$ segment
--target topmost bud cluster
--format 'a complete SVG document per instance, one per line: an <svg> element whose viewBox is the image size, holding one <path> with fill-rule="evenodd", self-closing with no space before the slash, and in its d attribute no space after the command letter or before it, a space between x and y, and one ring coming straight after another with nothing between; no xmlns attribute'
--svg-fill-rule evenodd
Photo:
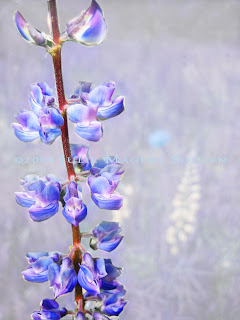
<svg viewBox="0 0 240 320"><path fill-rule="evenodd" d="M66 31L61 34L60 42L62 43L68 40L75 41L88 46L95 46L103 42L106 36L107 29L106 24L102 10L95 0L92 0L90 7L86 10L82 11L81 14L68 22ZM15 15L15 23L18 30L25 40L32 44L45 47L47 51L51 51L54 46L53 37L42 32L37 30L25 20L18 10Z"/></svg>

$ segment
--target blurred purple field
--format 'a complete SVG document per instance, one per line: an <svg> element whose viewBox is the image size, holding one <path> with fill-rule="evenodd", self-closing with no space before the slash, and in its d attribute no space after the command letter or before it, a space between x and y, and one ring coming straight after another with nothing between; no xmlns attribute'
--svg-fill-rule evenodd
<svg viewBox="0 0 240 320"><path fill-rule="evenodd" d="M116 95L126 95L126 111L120 116L104 123L104 137L98 144L90 143L90 156L95 158L107 155L116 155L124 165L126 172L118 190L125 198L123 208L118 212L109 212L98 209L90 200L86 188L83 193L89 214L81 227L83 231L87 231L103 220L119 221L126 236L116 252L104 256L112 258L115 265L125 267L121 280L128 289L127 298L129 302L120 319L181 320L238 320L240 312L240 218L239 202L240 184L239 180L240 138L240 2L233 0L135 0L109 1L99 0L108 24L108 36L104 43L93 49L69 42L63 46L63 69L65 88L68 97L80 80L90 81L96 84L110 80L116 81ZM38 310L41 298L52 298L52 293L47 284L33 284L22 281L21 272L28 266L24 256L27 251L50 250L67 251L71 241L71 228L62 215L61 211L47 222L33 223L29 218L27 210L17 205L14 196L14 191L20 191L20 180L25 174L32 173L43 175L52 172L66 179L66 171L62 159L61 140L57 140L51 147L38 143L24 143L17 140L12 131L11 125L17 112L29 106L30 83L45 81L54 88L54 80L50 56L43 49L29 45L20 37L13 24L13 13L17 9L38 29L48 33L46 19L47 1L2 0L1 5L1 89L0 93L1 109L1 161L0 270L0 319L29 319L32 310ZM59 13L62 32L67 21L89 6L89 0L59 0ZM82 140L74 134L74 127L70 125L70 137L72 144ZM72 309L72 294L59 299Z"/></svg>

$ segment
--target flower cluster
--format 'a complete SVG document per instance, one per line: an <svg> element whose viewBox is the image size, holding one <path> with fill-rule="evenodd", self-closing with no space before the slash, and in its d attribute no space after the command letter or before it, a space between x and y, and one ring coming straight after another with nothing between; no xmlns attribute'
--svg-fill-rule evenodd
<svg viewBox="0 0 240 320"><path fill-rule="evenodd" d="M111 210L119 210L122 206L123 198L116 190L124 172L120 163L109 161L101 158L92 164L89 157L89 146L69 143L67 123L67 118L74 123L77 135L86 140L96 142L102 138L103 132L102 121L115 117L124 111L124 97L113 98L116 83L109 81L94 87L88 82L80 82L68 100L59 98L59 86L58 89L58 101L66 101L65 105L58 105L51 88L44 81L31 86L30 103L30 110L21 110L16 117L18 123L13 123L14 132L18 139L25 142L31 142L39 139L45 144L50 145L62 134L66 164L71 163L72 169L67 164L69 180L65 181L51 173L41 177L35 174L27 175L21 180L22 191L15 193L17 204L27 208L31 219L36 222L42 222L54 216L62 205L62 213L64 217L72 226L73 234L77 239L67 253L39 251L27 253L28 268L21 273L26 281L38 283L49 282L49 287L53 289L54 299L45 299L41 302L40 311L32 312L32 319L36 320L59 319L69 314L76 320L108 320L120 314L127 303L124 299L126 291L123 285L117 281L122 269L113 265L112 260L99 257L95 258L81 245L81 236L89 237L89 246L94 250L101 250L110 252L117 248L123 238L119 224L115 222L102 221L90 233L80 234L79 225L88 215L87 205L83 201L82 186L83 182L88 186L91 199L100 209ZM106 33L106 24L102 10L95 0L92 0L90 7L75 18L67 23L67 29L58 37L58 41L54 43L52 34L48 35L33 28L17 10L15 17L15 23L20 34L30 43L43 47L54 57L58 54L59 47L67 40L71 40L90 46L98 45L104 40ZM81 290L80 299L81 303L76 299L77 306L75 312L59 307L56 299L72 291L76 288L76 294ZM52 24L57 22L55 7L57 3L53 0L49 0L49 10L55 9L51 16ZM91 301L92 305L88 307L87 301Z"/></svg>

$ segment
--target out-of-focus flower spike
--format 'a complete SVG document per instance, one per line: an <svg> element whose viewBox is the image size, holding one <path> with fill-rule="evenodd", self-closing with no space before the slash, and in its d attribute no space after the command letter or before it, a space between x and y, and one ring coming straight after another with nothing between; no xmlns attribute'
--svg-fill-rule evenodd
<svg viewBox="0 0 240 320"><path fill-rule="evenodd" d="M47 44L47 38L45 34L37 30L30 25L23 17L19 11L16 11L14 20L17 28L19 32L25 40L32 44L45 47L44 46Z"/></svg>
<svg viewBox="0 0 240 320"><path fill-rule="evenodd" d="M67 31L63 36L63 40L68 34L68 40L72 40L78 42L88 46L94 46L98 45L104 41L106 34L107 29L105 20L103 15L103 11L95 0L93 0L90 6L87 10L82 12L81 15L75 18L68 22L67 27Z"/></svg>

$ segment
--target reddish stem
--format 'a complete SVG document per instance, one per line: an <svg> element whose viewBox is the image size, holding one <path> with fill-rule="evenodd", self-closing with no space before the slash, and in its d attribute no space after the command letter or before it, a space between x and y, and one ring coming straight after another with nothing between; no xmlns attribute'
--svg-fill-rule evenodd
<svg viewBox="0 0 240 320"><path fill-rule="evenodd" d="M58 21L57 9L56 0L48 0L48 5L51 22L54 46L51 52L53 62L55 77L57 92L58 96L59 108L62 113L64 120L64 124L61 128L62 136L61 134L64 154L67 171L69 180L73 176L75 177L74 169L73 164L67 161L71 159L71 153L69 141L68 125L67 120L67 114L64 108L66 104L66 100L64 90L62 71L61 55L60 36ZM72 232L73 244L76 248L75 252L72 258L75 271L78 273L79 269L79 264L82 260L81 252L78 246L81 242L81 237L79 227L72 226ZM77 307L77 311L79 310L84 311L84 301L81 286L77 283L75 290L75 300Z"/></svg>

